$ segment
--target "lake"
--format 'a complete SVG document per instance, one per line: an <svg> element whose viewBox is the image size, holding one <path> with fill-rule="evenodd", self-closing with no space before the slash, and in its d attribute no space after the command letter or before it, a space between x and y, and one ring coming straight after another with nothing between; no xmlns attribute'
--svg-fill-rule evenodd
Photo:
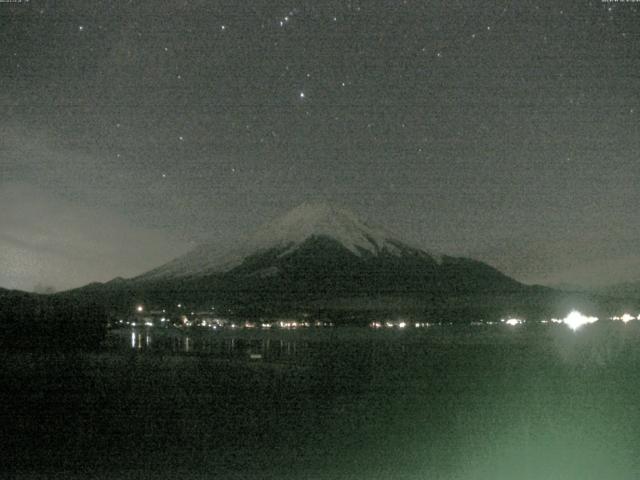
<svg viewBox="0 0 640 480"><path fill-rule="evenodd" d="M2 354L3 471L21 478L100 478L473 479L634 479L640 471L638 436L640 429L640 325L603 322L572 331L563 325L533 326L437 326L419 329L315 328L292 330L237 330L211 331L146 328L122 329L111 333L103 353L60 355Z"/></svg>

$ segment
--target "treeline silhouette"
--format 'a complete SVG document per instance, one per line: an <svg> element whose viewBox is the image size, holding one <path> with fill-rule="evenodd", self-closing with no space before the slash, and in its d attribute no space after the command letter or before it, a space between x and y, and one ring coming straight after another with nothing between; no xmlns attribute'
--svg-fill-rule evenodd
<svg viewBox="0 0 640 480"><path fill-rule="evenodd" d="M93 350L99 348L107 334L108 314L100 305L90 302L79 302L55 296L28 294L20 292L6 292L0 295L0 347L9 350L67 351Z"/></svg>

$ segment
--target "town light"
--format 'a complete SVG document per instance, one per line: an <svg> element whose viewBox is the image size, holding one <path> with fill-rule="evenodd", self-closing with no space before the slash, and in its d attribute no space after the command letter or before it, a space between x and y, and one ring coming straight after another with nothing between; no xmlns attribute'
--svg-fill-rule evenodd
<svg viewBox="0 0 640 480"><path fill-rule="evenodd" d="M568 327L575 331L583 325L593 323L599 320L597 317L592 317L586 316L577 311L573 310L563 321Z"/></svg>
<svg viewBox="0 0 640 480"><path fill-rule="evenodd" d="M519 325L523 323L523 320L516 318L510 318L508 319L502 319L502 322L510 326L515 326Z"/></svg>

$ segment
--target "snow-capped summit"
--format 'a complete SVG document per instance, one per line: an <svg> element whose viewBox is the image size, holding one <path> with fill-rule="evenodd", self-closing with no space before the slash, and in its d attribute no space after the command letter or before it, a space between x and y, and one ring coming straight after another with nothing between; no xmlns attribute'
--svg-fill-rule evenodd
<svg viewBox="0 0 640 480"><path fill-rule="evenodd" d="M359 256L365 251L376 254L386 248L390 254L399 251L398 247L399 241L394 239L390 233L381 228L369 226L358 218L354 213L349 210L337 207L327 202L311 203L305 202L277 219L260 227L250 241L252 248L259 249L289 245L293 249L305 240L313 236L321 236L330 238L337 241L353 253Z"/></svg>
<svg viewBox="0 0 640 480"><path fill-rule="evenodd" d="M210 244L201 245L189 253L145 274L142 278L147 279L180 276L202 275L226 272L242 264L247 257L278 248L278 256L283 257L295 251L308 240L315 237L329 238L341 245L354 255L359 257L365 254L376 256L382 254L400 256L409 252L436 260L440 257L413 246L408 245L394 238L392 234L382 228L370 226L362 221L352 212L346 209L337 207L327 202L305 202L282 216L261 226L252 236L231 250L223 251Z"/></svg>

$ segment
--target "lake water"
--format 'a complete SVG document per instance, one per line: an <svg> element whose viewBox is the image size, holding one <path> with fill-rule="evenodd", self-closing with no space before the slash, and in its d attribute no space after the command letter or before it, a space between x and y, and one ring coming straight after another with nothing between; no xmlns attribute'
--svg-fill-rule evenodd
<svg viewBox="0 0 640 480"><path fill-rule="evenodd" d="M640 325L602 324L573 332L565 327L441 327L387 331L342 328L260 331L173 331L139 328L112 333L106 353L54 359L6 359L2 387L11 410L4 406L5 431L13 434L3 451L13 454L15 472L27 478L38 472L65 472L62 478L132 478L506 479L632 479L640 473L640 408Z"/></svg>

